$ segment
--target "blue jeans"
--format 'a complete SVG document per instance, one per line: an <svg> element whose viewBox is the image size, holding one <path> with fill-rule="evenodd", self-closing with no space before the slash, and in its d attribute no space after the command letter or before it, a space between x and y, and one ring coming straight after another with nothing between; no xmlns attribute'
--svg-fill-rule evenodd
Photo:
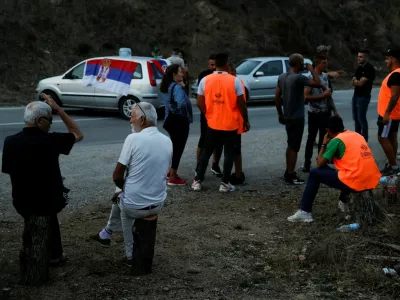
<svg viewBox="0 0 400 300"><path fill-rule="evenodd" d="M308 212L312 212L312 206L318 191L319 187L321 183L325 184L330 187L340 190L341 192L339 199L346 204L349 195L353 190L339 180L338 175L338 171L326 168L315 168L310 171L308 179L304 190L302 199L300 207L302 211Z"/></svg>
<svg viewBox="0 0 400 300"><path fill-rule="evenodd" d="M367 142L368 140L368 131L367 112L371 97L367 97L353 96L352 103L352 107L353 119L355 122L355 132L359 133L360 134L364 137Z"/></svg>

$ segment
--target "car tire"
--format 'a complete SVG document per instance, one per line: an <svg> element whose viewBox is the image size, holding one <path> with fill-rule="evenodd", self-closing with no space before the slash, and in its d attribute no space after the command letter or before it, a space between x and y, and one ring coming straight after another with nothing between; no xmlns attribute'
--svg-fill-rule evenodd
<svg viewBox="0 0 400 300"><path fill-rule="evenodd" d="M123 97L120 99L118 107L119 107L119 112L122 118L126 120L130 120L130 114L134 104L138 103L141 101L139 99L131 95L127 95L129 96Z"/></svg>
<svg viewBox="0 0 400 300"><path fill-rule="evenodd" d="M161 107L157 109L156 108L158 119L159 120L164 120L165 116L165 107Z"/></svg>
<svg viewBox="0 0 400 300"><path fill-rule="evenodd" d="M55 102L56 102L61 108L62 104L58 96L54 91L50 90L44 90L43 93L47 94L52 97ZM44 100L40 98L42 101Z"/></svg>
<svg viewBox="0 0 400 300"><path fill-rule="evenodd" d="M245 88L245 91L246 101L250 100L249 99L249 92L247 88Z"/></svg>

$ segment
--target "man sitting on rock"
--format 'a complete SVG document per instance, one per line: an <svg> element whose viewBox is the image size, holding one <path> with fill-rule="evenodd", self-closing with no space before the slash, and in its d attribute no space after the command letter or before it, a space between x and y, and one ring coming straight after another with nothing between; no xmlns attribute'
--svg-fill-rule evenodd
<svg viewBox="0 0 400 300"><path fill-rule="evenodd" d="M110 247L111 238L114 231L123 231L126 257L122 262L128 266L132 266L133 236L132 229L135 218L143 218L158 214L161 210L167 195L166 191L167 175L171 163L172 155L172 143L169 137L159 132L157 128L157 114L153 105L146 102L141 102L134 106L131 113L131 124L133 133L128 136L125 141L117 164L113 174L113 179L117 187L122 190L119 196L115 198L117 203L113 204L110 216L106 227L101 230L102 231L91 238L99 242L102 247Z"/></svg>
<svg viewBox="0 0 400 300"><path fill-rule="evenodd" d="M37 270L36 274L41 273L36 269L49 264L57 265L65 261L62 245L59 225L57 215L67 204L63 194L66 190L63 183L59 165L59 154L68 155L75 144L83 139L83 135L77 124L67 114L49 95L41 93L41 96L45 101L35 101L28 104L25 109L24 116L25 126L22 131L5 139L2 160L2 172L11 176L13 204L16 210L24 219L25 224L23 236L23 248L20 256L22 265L26 264ZM54 132L49 132L53 121L52 111L56 112L64 123L68 131L64 133ZM43 258L49 258L49 262L37 260L38 250L43 251L49 250L49 257L42 253ZM42 230L47 233L39 237L34 235L41 230L45 219L49 230Z"/></svg>
<svg viewBox="0 0 400 300"><path fill-rule="evenodd" d="M347 201L349 193L373 189L378 185L381 175L368 144L360 134L348 130L344 130L343 120L337 116L331 116L328 122L327 134L325 136L317 161L317 168L311 170L305 188L299 210L293 215L287 218L289 222L313 222L312 213L312 206L320 185L322 183L341 191L339 205L339 209L345 213L348 209ZM337 171L326 167L331 160L339 171Z"/></svg>

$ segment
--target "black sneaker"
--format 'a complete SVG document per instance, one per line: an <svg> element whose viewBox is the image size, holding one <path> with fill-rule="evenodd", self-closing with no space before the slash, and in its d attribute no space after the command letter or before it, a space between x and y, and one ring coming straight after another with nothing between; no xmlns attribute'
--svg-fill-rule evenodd
<svg viewBox="0 0 400 300"><path fill-rule="evenodd" d="M304 173L309 173L310 171L310 166L304 165L300 170Z"/></svg>
<svg viewBox="0 0 400 300"><path fill-rule="evenodd" d="M213 164L211 168L211 174L212 172L214 176L218 177L222 177L222 173L220 168L218 164Z"/></svg>
<svg viewBox="0 0 400 300"><path fill-rule="evenodd" d="M102 247L106 247L106 248L110 247L111 241L111 239L104 239L100 238L99 234L94 235L90 236L91 239L97 241Z"/></svg>
<svg viewBox="0 0 400 300"><path fill-rule="evenodd" d="M395 175L400 172L399 168L397 167L398 168L393 168L393 167L387 164L384 169L380 171L383 176L388 176Z"/></svg>
<svg viewBox="0 0 400 300"><path fill-rule="evenodd" d="M287 184L294 185L302 185L306 182L305 181L299 178L296 173L288 174L290 173L285 173L284 179Z"/></svg>
<svg viewBox="0 0 400 300"><path fill-rule="evenodd" d="M233 185L242 185L244 184L246 177L245 179L245 175L242 171L240 178L237 178L235 173L232 173L230 177L230 183Z"/></svg>

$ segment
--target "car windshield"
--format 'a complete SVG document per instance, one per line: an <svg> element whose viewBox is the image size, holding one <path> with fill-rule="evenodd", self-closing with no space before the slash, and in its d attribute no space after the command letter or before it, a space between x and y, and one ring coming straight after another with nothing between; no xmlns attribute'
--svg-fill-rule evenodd
<svg viewBox="0 0 400 300"><path fill-rule="evenodd" d="M236 71L238 75L247 75L251 73L261 62L261 61L250 60L247 60L243 61L237 66Z"/></svg>

